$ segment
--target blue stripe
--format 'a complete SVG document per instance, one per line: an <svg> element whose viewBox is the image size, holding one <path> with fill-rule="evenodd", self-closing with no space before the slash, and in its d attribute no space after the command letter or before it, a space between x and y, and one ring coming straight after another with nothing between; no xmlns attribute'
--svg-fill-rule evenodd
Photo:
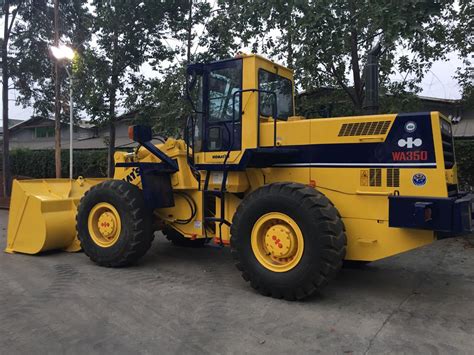
<svg viewBox="0 0 474 355"><path fill-rule="evenodd" d="M271 167L283 167L287 166L296 167L373 167L422 168L436 168L436 164L430 114L425 112L417 114L403 114L397 116L385 142L320 144L257 148L253 149L246 149L239 163L229 165L228 170L244 170L248 168ZM400 161L394 160L393 153L408 153L419 150L426 151L426 160L410 160ZM400 147L398 143L400 139L409 139L422 139L422 145L418 147ZM197 164L197 168L203 170L223 170L223 164ZM410 121L416 122L417 127L415 131L410 133L405 131L405 124Z"/></svg>

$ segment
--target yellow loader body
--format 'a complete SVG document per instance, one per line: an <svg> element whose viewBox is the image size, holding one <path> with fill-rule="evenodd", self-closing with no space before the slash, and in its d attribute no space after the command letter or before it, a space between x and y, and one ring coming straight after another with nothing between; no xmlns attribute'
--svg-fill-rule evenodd
<svg viewBox="0 0 474 355"><path fill-rule="evenodd" d="M13 184L8 225L7 245L5 251L10 253L17 252L29 254L35 254L50 250L63 249L67 251L80 251L80 245L76 237L75 219L78 204L81 198L90 187L104 181L104 179L80 179L76 180L62 179L39 179L37 180L14 180Z"/></svg>
<svg viewBox="0 0 474 355"><path fill-rule="evenodd" d="M302 299L320 289L337 274L344 260L371 262L429 244L440 237L474 231L473 196L458 190L452 131L449 120L437 112L411 113L308 119L295 115L293 72L256 55L243 56L209 64L192 64L188 66L188 95L195 114L186 123L184 140L170 139L155 146L150 126L130 126L130 138L141 145L132 152L115 152L115 179L58 179L14 181L8 228L7 252L34 254L53 249L76 251L81 247L90 259L101 266L118 267L129 265L140 259L151 246L154 230L162 230L170 241L179 246L202 246L210 241L222 245L229 245L245 280L262 294L289 300Z"/></svg>

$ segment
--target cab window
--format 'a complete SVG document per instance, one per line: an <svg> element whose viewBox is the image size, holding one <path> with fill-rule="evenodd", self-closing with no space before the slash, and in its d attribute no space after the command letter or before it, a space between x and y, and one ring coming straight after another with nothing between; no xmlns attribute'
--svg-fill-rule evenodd
<svg viewBox="0 0 474 355"><path fill-rule="evenodd" d="M228 67L212 70L209 75L209 98L208 102L209 106L209 122L223 122L235 120L240 120L240 95L236 94L234 97L234 93L241 90L242 75L241 70L241 61L236 61L233 65Z"/></svg>
<svg viewBox="0 0 474 355"><path fill-rule="evenodd" d="M274 116L274 112L276 112L276 118L283 119L287 119L288 117L293 115L293 104L292 81L277 74L266 71L260 68L258 77L259 81L259 89L267 92L259 92L259 107L260 115L265 116ZM276 93L274 95L268 92ZM275 105L275 98L276 100L276 108Z"/></svg>

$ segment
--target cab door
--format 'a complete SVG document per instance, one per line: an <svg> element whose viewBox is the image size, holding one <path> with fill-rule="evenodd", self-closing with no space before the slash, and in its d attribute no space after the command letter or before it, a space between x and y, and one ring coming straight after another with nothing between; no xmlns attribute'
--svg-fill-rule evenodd
<svg viewBox="0 0 474 355"><path fill-rule="evenodd" d="M240 151L241 147L241 99L242 79L242 59L232 60L209 64L207 69L207 73L204 84L204 92L205 116L203 124L203 129L204 133L202 151L205 152L217 152ZM220 154L211 154L211 156L217 156Z"/></svg>

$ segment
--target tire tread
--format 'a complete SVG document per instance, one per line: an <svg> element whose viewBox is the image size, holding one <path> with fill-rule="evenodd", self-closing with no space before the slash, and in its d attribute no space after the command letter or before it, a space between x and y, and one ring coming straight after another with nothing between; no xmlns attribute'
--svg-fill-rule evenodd
<svg viewBox="0 0 474 355"><path fill-rule="evenodd" d="M91 194L100 189L108 189L116 191L122 198L126 208L135 219L131 221L126 221L123 223L128 223L133 226L133 231L130 235L130 240L126 251L120 255L120 257L112 261L102 258L100 254L90 252L87 247L83 247L84 253L94 262L101 266L110 267L121 267L133 264L147 252L151 246L153 238L153 233L150 228L151 222L151 216L148 215L148 211L145 206L141 191L138 187L129 183L119 180L111 180L95 185L85 193L80 202L76 216L76 227L81 245L84 245L86 236L79 232L81 223L84 223L80 219L88 215L88 211L85 210L86 206L83 202Z"/></svg>
<svg viewBox="0 0 474 355"><path fill-rule="evenodd" d="M237 269L241 270L243 279L250 282L251 286L262 294L276 298L283 298L287 300L300 300L322 289L329 281L335 277L341 268L346 252L347 239L343 222L339 213L330 200L322 193L315 189L301 184L278 182L261 187L250 194L241 202L234 216L231 228L231 253L235 261ZM238 232L242 220L242 216L252 202L269 195L291 196L300 201L301 206L310 211L318 221L320 228L326 232L321 241L323 246L321 252L319 272L312 274L300 287L283 292L279 289L266 286L264 282L256 277L251 270L247 269L242 261L239 251L240 243L244 242Z"/></svg>

